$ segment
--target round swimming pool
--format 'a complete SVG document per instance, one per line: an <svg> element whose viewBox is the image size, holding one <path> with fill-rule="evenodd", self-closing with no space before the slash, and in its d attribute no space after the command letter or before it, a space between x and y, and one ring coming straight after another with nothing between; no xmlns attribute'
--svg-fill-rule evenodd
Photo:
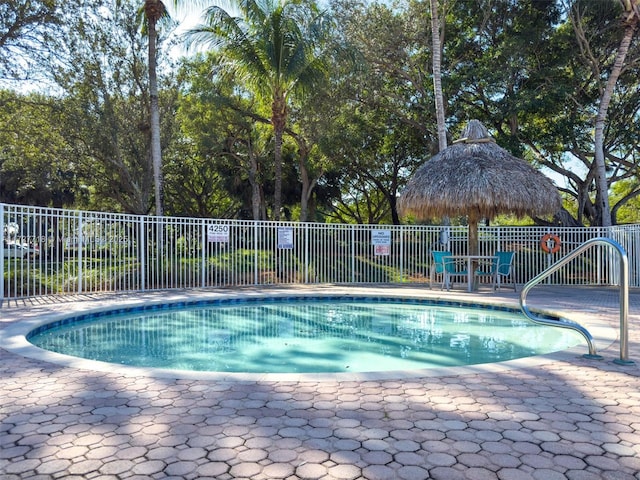
<svg viewBox="0 0 640 480"><path fill-rule="evenodd" d="M378 372L472 365L499 362L564 350L581 343L581 338L576 332L531 324L518 310L424 300L360 297L275 297L192 302L134 307L67 318L40 326L27 335L28 341L42 349L86 359L139 367L215 372L285 373Z"/></svg>

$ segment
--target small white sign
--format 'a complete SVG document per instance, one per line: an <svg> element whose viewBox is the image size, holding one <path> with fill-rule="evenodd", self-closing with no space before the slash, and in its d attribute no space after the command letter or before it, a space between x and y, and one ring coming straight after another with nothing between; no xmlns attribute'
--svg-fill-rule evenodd
<svg viewBox="0 0 640 480"><path fill-rule="evenodd" d="M387 245L387 246L391 245L391 230L375 230L371 230L371 241L373 246L380 245Z"/></svg>
<svg viewBox="0 0 640 480"><path fill-rule="evenodd" d="M278 236L278 249L293 249L293 228L285 227L280 227L277 232Z"/></svg>
<svg viewBox="0 0 640 480"><path fill-rule="evenodd" d="M389 256L390 254L390 245L375 245L374 247L376 257L377 256Z"/></svg>
<svg viewBox="0 0 640 480"><path fill-rule="evenodd" d="M229 225L221 224L211 224L207 226L207 238L208 242L225 243L229 242L230 229Z"/></svg>

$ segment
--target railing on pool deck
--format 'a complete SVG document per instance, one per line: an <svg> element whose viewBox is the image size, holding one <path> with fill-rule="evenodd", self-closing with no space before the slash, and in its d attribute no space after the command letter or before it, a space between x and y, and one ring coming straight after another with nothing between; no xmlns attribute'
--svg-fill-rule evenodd
<svg viewBox="0 0 640 480"><path fill-rule="evenodd" d="M468 230L467 226L451 226L444 245L443 227L436 225L386 225L334 224L152 216L71 210L0 203L0 231L3 235L0 251L0 308L5 300L100 292L125 293L158 290L294 284L428 284L432 249L449 250L457 254L467 254ZM630 258L630 286L640 286L640 225L625 225L606 228L598 227L480 226L477 246L479 255L488 255L500 250L514 251L515 282L522 285L567 253L591 238L609 236L625 247ZM615 285L618 277L617 265L609 246L598 246L574 261L568 268L556 271L544 280L546 285ZM540 241L547 234L557 235L562 242L548 253L541 248Z"/></svg>
<svg viewBox="0 0 640 480"><path fill-rule="evenodd" d="M613 361L622 365L631 365L635 363L628 358L628 322L629 300L629 280L628 258L624 248L617 242L609 238L597 237L587 241L526 283L521 290L520 299L521 310L534 323L575 330L581 334L587 341L589 351L588 358L601 358L596 352L592 337L588 330L581 325L561 319L550 320L536 315L529 310L526 301L527 293L535 286L554 272L574 259L595 244L611 245L616 251L619 258L620 316L620 358Z"/></svg>

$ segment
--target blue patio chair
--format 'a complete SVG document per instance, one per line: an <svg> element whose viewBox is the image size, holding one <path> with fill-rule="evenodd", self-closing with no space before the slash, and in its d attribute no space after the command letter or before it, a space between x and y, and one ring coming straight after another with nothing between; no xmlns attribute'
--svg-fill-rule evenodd
<svg viewBox="0 0 640 480"><path fill-rule="evenodd" d="M473 273L476 278L490 278L494 290L500 290L503 280L509 279L515 291L517 291L514 275L514 265L513 267L514 252L508 251L499 251L495 253L495 258L488 264L478 269Z"/></svg>
<svg viewBox="0 0 640 480"><path fill-rule="evenodd" d="M430 267L430 280L429 287L432 288L436 276L439 276L444 283L444 258L453 254L449 251L432 251L432 257L433 261Z"/></svg>
<svg viewBox="0 0 640 480"><path fill-rule="evenodd" d="M451 258L452 253L449 251L432 251L433 262L431 266L430 275L430 289L434 281L434 277L440 274L442 281L441 289L447 288L448 291L453 285L453 278L460 276L461 277L467 277L467 272L466 268L460 268L461 262Z"/></svg>

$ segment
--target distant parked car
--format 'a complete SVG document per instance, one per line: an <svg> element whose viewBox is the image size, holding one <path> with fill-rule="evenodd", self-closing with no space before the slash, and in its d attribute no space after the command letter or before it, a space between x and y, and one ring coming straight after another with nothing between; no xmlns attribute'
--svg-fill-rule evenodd
<svg viewBox="0 0 640 480"><path fill-rule="evenodd" d="M38 249L30 247L26 245L14 244L8 244L4 246L4 258L25 258L34 257L38 255L39 253Z"/></svg>

